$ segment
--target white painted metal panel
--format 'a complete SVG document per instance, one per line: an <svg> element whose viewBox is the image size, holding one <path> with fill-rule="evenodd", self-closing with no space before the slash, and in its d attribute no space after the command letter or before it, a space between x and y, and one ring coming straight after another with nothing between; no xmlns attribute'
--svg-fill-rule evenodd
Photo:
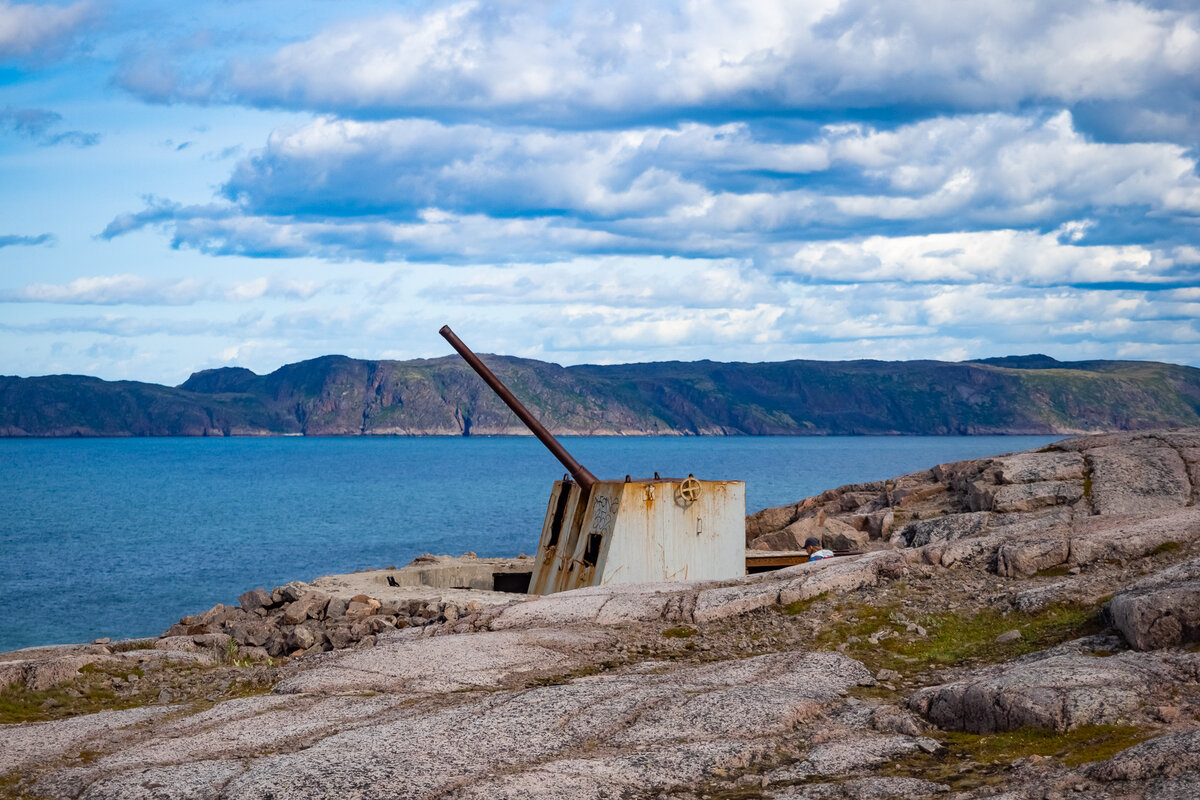
<svg viewBox="0 0 1200 800"><path fill-rule="evenodd" d="M664 480L619 482L601 481L594 485L583 509L577 504L579 487L574 487L566 509L557 511L561 484L556 484L551 496L530 593L543 594L588 586L622 583L731 578L745 574L744 483L736 481L699 481L690 477L686 481ZM555 525L562 530L556 537L550 536Z"/></svg>
<svg viewBox="0 0 1200 800"><path fill-rule="evenodd" d="M692 502L682 496L679 482L626 483L610 541L599 564L596 585L679 580L723 579L741 576L745 570L745 512L744 483L732 481L699 481L699 494Z"/></svg>

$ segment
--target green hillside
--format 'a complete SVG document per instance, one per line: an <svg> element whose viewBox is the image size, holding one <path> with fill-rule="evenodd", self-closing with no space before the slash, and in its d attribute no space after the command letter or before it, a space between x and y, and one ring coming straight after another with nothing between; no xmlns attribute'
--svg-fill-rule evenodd
<svg viewBox="0 0 1200 800"><path fill-rule="evenodd" d="M1060 433L1200 426L1200 369L1162 363L1114 361L1058 362L1045 356L1017 356L971 362L796 361L768 363L675 362L567 367L526 359L485 355L485 360L542 421L555 432L573 434L783 435ZM524 427L457 356L414 361L364 361L337 355L287 365L265 376L237 367L198 372L178 387L68 375L26 378L0 377L0 436L393 435L476 435L525 433Z"/></svg>

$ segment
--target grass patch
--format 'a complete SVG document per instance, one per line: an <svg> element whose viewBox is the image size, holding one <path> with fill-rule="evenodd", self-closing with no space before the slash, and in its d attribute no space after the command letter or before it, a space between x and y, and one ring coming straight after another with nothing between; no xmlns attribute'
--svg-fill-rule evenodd
<svg viewBox="0 0 1200 800"><path fill-rule="evenodd" d="M1063 577L1069 575L1069 568L1065 565L1057 565L1059 566L1050 567L1036 572L1033 577Z"/></svg>
<svg viewBox="0 0 1200 800"><path fill-rule="evenodd" d="M76 689L80 696L73 695L64 687L56 687L43 691L32 691L23 686L11 686L0 692L0 724L11 724L59 719L110 710L119 710L148 704L151 699L137 696L120 698L110 689L100 686L83 686Z"/></svg>
<svg viewBox="0 0 1200 800"><path fill-rule="evenodd" d="M235 673L227 667L202 666L191 662L170 662L153 668L149 678L144 668L130 664L86 664L80 668L74 680L42 691L32 691L21 683L0 689L0 725L57 720L94 713L162 704L160 694L164 688L170 692L170 703L190 703L210 706L225 700L258 695L270 690L275 681L268 675ZM206 680L202 673L214 673L216 680ZM123 681L128 676L137 676L138 681L130 683Z"/></svg>
<svg viewBox="0 0 1200 800"><path fill-rule="evenodd" d="M1093 480L1090 471L1086 471L1083 482L1083 496L1090 502L1092 498Z"/></svg>
<svg viewBox="0 0 1200 800"><path fill-rule="evenodd" d="M1052 605L1032 614L1015 612L1005 615L987 608L968 615L943 613L924 616L914 621L928 631L924 638L908 631L907 625L896 621L901 607L894 604L879 606L841 604L836 611L843 617L817 634L815 645L829 650L844 645L842 651L874 670L887 667L908 675L927 666L960 664L966 662L995 663L1059 644L1065 641L1100 632L1101 628L1096 607L1060 604ZM1022 639L997 644L996 636L1013 629L1020 630ZM886 635L873 645L868 639L880 631Z"/></svg>
<svg viewBox="0 0 1200 800"><path fill-rule="evenodd" d="M1063 733L1044 729L1024 728L1013 731L982 735L954 732L943 734L941 738L946 749L934 754L916 753L892 762L883 768L884 774L903 777L917 777L949 785L953 791L961 791L989 785L996 785L1009 780L1008 768L1012 761L1032 756L1054 757L1069 768L1107 759L1119 752L1151 737L1155 732L1150 729L1130 726L1099 725L1082 727Z"/></svg>
<svg viewBox="0 0 1200 800"><path fill-rule="evenodd" d="M946 735L945 742L951 750L964 753L978 762L1002 761L1009 762L1016 759L1033 755L1053 757L1072 768L1085 763L1105 760L1125 749L1147 739L1153 734L1152 730L1133 726L1095 725L1081 727L1065 733L1040 728L1022 728L1014 731L985 735L951 733Z"/></svg>
<svg viewBox="0 0 1200 800"><path fill-rule="evenodd" d="M853 686L847 691L850 696L862 699L880 699L891 700L896 698L897 694L896 690L888 689L878 684L873 686Z"/></svg>
<svg viewBox="0 0 1200 800"><path fill-rule="evenodd" d="M698 633L697 629L687 626L680 626L671 628L664 630L662 634L664 638L689 638L694 636Z"/></svg>
<svg viewBox="0 0 1200 800"><path fill-rule="evenodd" d="M897 652L925 661L943 664L952 664L971 659L998 661L1053 646L1072 639L1101 632L1101 628L1095 608L1060 604L1050 606L1034 614L1000 614L988 609L966 619L949 613L927 617L925 626L930 632L928 639L902 644ZM1022 639L1013 642L995 643L996 636L1014 628L1022 632Z"/></svg>
<svg viewBox="0 0 1200 800"><path fill-rule="evenodd" d="M578 678L588 677L608 672L623 666L628 662L624 660L610 660L584 666L568 672L559 674L545 674L524 680L524 687L530 689L562 685L567 684ZM474 688L460 690L466 692L479 691Z"/></svg>
<svg viewBox="0 0 1200 800"><path fill-rule="evenodd" d="M1164 554L1180 552L1184 547L1179 542L1173 541L1169 541L1163 543L1151 550L1148 554L1150 556L1154 556Z"/></svg>
<svg viewBox="0 0 1200 800"><path fill-rule="evenodd" d="M780 611L786 615L795 616L805 615L814 604L826 598L827 592L822 593L807 599L798 600L779 607Z"/></svg>
<svg viewBox="0 0 1200 800"><path fill-rule="evenodd" d="M21 785L23 778L19 772L14 772L0 777L0 800L42 800L42 796L35 796L21 790Z"/></svg>

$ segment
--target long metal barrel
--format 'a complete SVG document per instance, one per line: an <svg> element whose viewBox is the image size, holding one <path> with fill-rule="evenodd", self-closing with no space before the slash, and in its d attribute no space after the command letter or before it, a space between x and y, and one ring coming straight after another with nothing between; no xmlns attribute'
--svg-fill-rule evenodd
<svg viewBox="0 0 1200 800"><path fill-rule="evenodd" d="M444 326L438 331L526 426L560 462L582 487L588 493L598 479L570 455L557 439L528 411L512 393L454 333L448 326Z"/></svg>

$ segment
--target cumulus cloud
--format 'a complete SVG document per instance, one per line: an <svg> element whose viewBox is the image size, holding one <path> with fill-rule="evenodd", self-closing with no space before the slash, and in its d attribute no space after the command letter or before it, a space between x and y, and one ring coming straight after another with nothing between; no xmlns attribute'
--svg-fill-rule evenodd
<svg viewBox="0 0 1200 800"><path fill-rule="evenodd" d="M662 115L833 108L909 108L1014 109L1026 103L1135 102L1167 112L1196 104L1196 85L1186 77L1200 69L1200 18L1193 7L1163 7L1120 0L1067 0L1047 15L1044 5L1026 0L1005 4L1002 11L986 0L850 0L798 3L776 0L731 3L708 0L667 5L586 1L568 5L508 2L450 2L338 24L306 40L286 46L269 57L234 60L199 83L194 77L170 80L172 69L144 69L125 80L128 87L155 101L219 99L364 116L481 115L570 127L599 120L653 119Z"/></svg>
<svg viewBox="0 0 1200 800"><path fill-rule="evenodd" d="M357 351L363 339L400 342L399 356L431 354L413 344L451 315L487 329L490 349L566 362L693 358L724 359L970 357L1045 350L1058 357L1148 356L1195 362L1200 308L1198 129L1200 112L1200 11L1194 3L1111 0L994 3L981 0L630 3L434 0L347 22L343 9L298 17L269 33L251 31L256 13L231 6L173 26L168 36L115 42L115 81L144 100L298 110L264 142L196 141L197 162L225 159L212 201L156 196L112 219L97 238L107 241L141 229L162 232L172 247L219 256L297 260L285 276L225 280L109 274L8 289L0 301L125 308L63 310L66 335L213 337L209 357L268 359ZM61 116L37 109L5 109L0 129L42 143L74 143ZM237 42L205 33L214 23L242 30ZM205 305L160 318L154 306ZM230 302L219 324L198 319ZM343 20L314 33L313 20Z"/></svg>
<svg viewBox="0 0 1200 800"><path fill-rule="evenodd" d="M0 132L6 132L30 139L43 146L66 144L78 147L87 147L97 144L100 138L99 134L73 130L59 130L63 117L58 113L42 109L24 109L7 106L0 109Z"/></svg>
<svg viewBox="0 0 1200 800"><path fill-rule="evenodd" d="M1014 229L912 236L878 236L801 244L789 253L790 245L774 247L778 260L774 262L776 273L807 281L890 282L1021 284L1030 286L1175 283L1200 281L1200 271L1195 264L1177 262L1168 252L1139 245L1077 245L1070 240L1079 225L1069 225L1047 234Z"/></svg>
<svg viewBox="0 0 1200 800"><path fill-rule="evenodd" d="M47 4L16 4L8 2L0 2L0 60L24 59L45 60L60 53L93 15L92 3L79 2L66 6Z"/></svg>
<svg viewBox="0 0 1200 800"><path fill-rule="evenodd" d="M321 119L295 130L274 132L263 151L239 163L222 190L226 202L187 207L151 197L142 211L117 216L100 235L107 239L152 225L170 230L173 244L213 254L288 257L314 254L329 259L440 261L455 263L559 260L577 255L628 254L754 258L765 268L825 279L831 270L808 263L844 264L864 280L891 279L907 268L917 281L980 275L981 264L924 256L961 247L956 236L993 231L970 241L1009 260L992 258L990 272L1038 281L1157 281L1184 261L1157 252L1173 246L1200 215L1200 182L1191 153L1171 143L1097 143L1075 130L1069 112L1047 115L985 114L935 118L884 130L860 124L829 124L796 141L746 123L574 132L444 124L420 120L373 122ZM878 235L860 253L840 240ZM946 232L944 240L914 245L912 236ZM893 260L876 250L894 237Z"/></svg>

